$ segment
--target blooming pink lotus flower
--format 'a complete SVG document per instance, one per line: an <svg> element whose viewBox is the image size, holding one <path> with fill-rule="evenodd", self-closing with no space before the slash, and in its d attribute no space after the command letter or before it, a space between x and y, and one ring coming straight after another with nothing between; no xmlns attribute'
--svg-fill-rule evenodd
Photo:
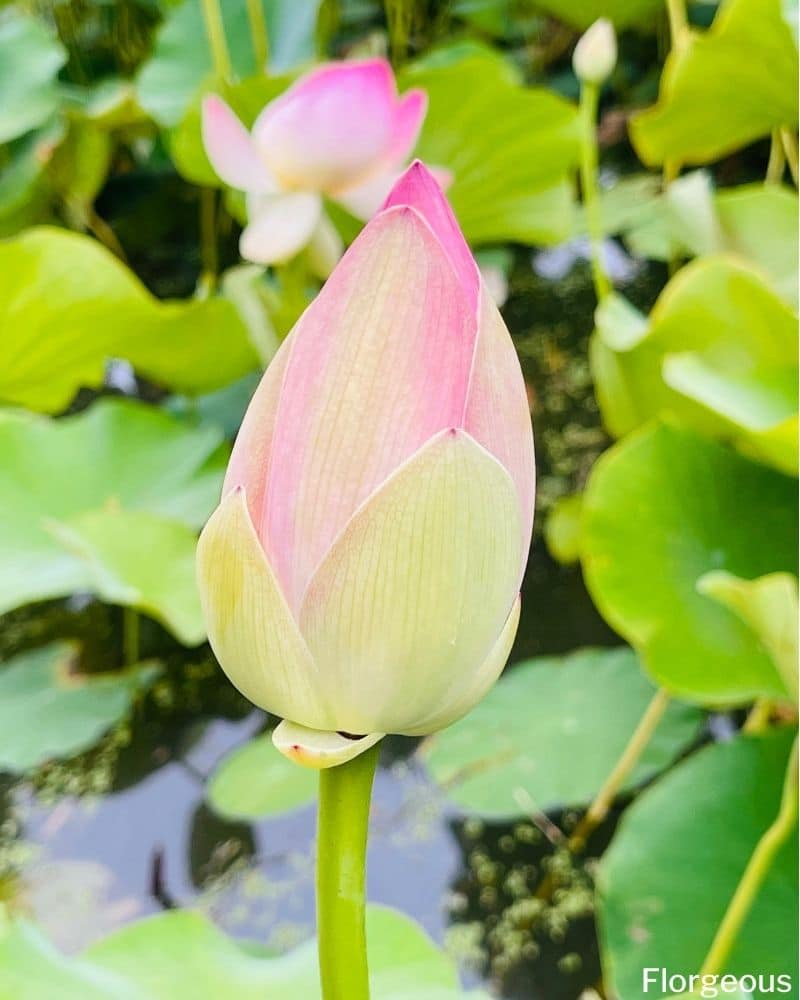
<svg viewBox="0 0 800 1000"><path fill-rule="evenodd" d="M278 351L253 397L233 449L220 504L200 536L198 559L200 589L211 645L232 682L255 704L286 719L273 735L279 748L300 762L319 767L348 760L387 733L419 735L437 731L469 711L493 684L505 664L518 625L520 584L531 538L534 497L534 452L529 407L516 351L438 184L419 161L400 178L381 211L366 226Z"/></svg>
<svg viewBox="0 0 800 1000"><path fill-rule="evenodd" d="M264 108L249 133L224 101L211 95L203 103L203 135L205 148L214 169L226 184L247 193L249 223L241 236L241 256L267 265L290 258L306 245L325 223L322 213L322 195L335 200L359 218L367 219L379 208L414 148L427 108L427 96L423 90L412 90L398 98L391 66L383 59L334 63L313 70Z"/></svg>

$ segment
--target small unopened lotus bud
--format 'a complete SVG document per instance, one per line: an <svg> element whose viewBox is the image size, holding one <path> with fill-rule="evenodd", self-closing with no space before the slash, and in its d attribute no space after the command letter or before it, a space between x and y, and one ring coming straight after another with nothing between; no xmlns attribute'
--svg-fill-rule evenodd
<svg viewBox="0 0 800 1000"><path fill-rule="evenodd" d="M609 77L615 66L617 58L617 45L613 24L605 17L594 22L578 41L573 53L573 68L578 79L584 83L601 84Z"/></svg>

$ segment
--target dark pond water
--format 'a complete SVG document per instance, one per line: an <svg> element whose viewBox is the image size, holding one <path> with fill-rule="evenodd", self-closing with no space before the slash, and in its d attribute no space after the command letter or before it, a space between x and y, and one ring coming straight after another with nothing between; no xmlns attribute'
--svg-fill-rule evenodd
<svg viewBox="0 0 800 1000"><path fill-rule="evenodd" d="M205 782L220 758L269 724L226 683L207 648L185 652L153 623L142 623L142 653L165 659L166 673L128 723L109 734L97 748L70 762L46 766L23 782L0 778L0 893L35 915L61 947L72 952L119 924L172 905L199 905L230 933L284 949L313 934L313 807L254 824L223 822L205 804ZM508 825L487 825L459 815L434 788L413 755L413 740L386 740L375 790L369 860L369 898L409 912L459 957L468 983L484 978L507 998L573 1000L600 976L591 904L592 864L610 835L610 826L594 836L585 865L574 869L558 848L557 826L568 829L573 816L539 817ZM523 617L512 660L618 641L596 614L576 569L557 566L548 556L541 537L542 516L559 495L579 487L605 442L591 390L586 353L593 301L586 262L564 249L532 258L529 251L517 253L505 314L522 358L534 408L539 472L538 529L523 592ZM4 656L59 636L75 636L84 643L86 664L103 670L121 662L120 610L76 599L13 613L0 622L0 653ZM170 273L152 256L137 262L154 287L175 294L193 278L196 262L190 256ZM659 276L620 260L630 297L647 306ZM537 887L548 870L556 878L552 899L536 899ZM158 232L151 246L167 246L166 257L177 259L170 232ZM114 220L125 244L125 218Z"/></svg>

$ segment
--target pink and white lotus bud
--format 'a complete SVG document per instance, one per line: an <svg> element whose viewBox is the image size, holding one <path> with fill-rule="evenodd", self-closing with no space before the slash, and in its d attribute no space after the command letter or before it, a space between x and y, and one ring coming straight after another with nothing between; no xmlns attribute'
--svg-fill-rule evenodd
<svg viewBox="0 0 800 1000"><path fill-rule="evenodd" d="M605 18L600 18L591 25L578 41L573 52L573 66L575 74L581 82L598 85L604 82L613 72L617 59L617 47L615 31L612 22Z"/></svg>
<svg viewBox="0 0 800 1000"><path fill-rule="evenodd" d="M228 676L250 701L286 720L275 730L274 741L287 755L310 766L323 767L351 758L388 733L424 735L444 727L469 711L484 696L505 665L519 620L519 588L530 544L534 501L534 457L531 421L523 379L513 343L437 182L420 162L402 176L383 207L357 238L274 357L250 404L230 458L221 503L202 532L198 549L199 586L211 645Z"/></svg>
<svg viewBox="0 0 800 1000"><path fill-rule="evenodd" d="M427 96L423 90L411 90L399 98L390 64L382 59L333 63L312 70L262 110L250 134L225 102L213 95L204 100L202 121L204 146L215 171L226 184L247 193L249 223L239 243L243 258L266 264L287 260L308 244L321 220L323 195L338 202L358 218L367 219L380 207L407 162L418 136L427 108Z"/></svg>

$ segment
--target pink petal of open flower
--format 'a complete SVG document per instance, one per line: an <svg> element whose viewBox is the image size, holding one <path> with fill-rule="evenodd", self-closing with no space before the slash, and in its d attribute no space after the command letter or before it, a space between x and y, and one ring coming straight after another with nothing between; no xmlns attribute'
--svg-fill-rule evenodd
<svg viewBox="0 0 800 1000"><path fill-rule="evenodd" d="M414 149L427 111L428 103L427 93L419 88L405 93L395 105L392 135L386 155L387 162L394 167L400 166L407 161Z"/></svg>
<svg viewBox="0 0 800 1000"><path fill-rule="evenodd" d="M202 106L202 133L205 150L214 169L221 179L231 187L244 191L256 193L268 192L275 189L274 181L270 178L266 165L259 156L249 133L228 105L216 95L210 95L204 99Z"/></svg>
<svg viewBox="0 0 800 1000"><path fill-rule="evenodd" d="M264 109L254 126L253 136L261 155L284 188L291 190L315 190L330 195L358 184L394 163L407 154L419 128L425 104L413 91L410 99L398 101L391 66L382 58L329 64L312 71Z"/></svg>

